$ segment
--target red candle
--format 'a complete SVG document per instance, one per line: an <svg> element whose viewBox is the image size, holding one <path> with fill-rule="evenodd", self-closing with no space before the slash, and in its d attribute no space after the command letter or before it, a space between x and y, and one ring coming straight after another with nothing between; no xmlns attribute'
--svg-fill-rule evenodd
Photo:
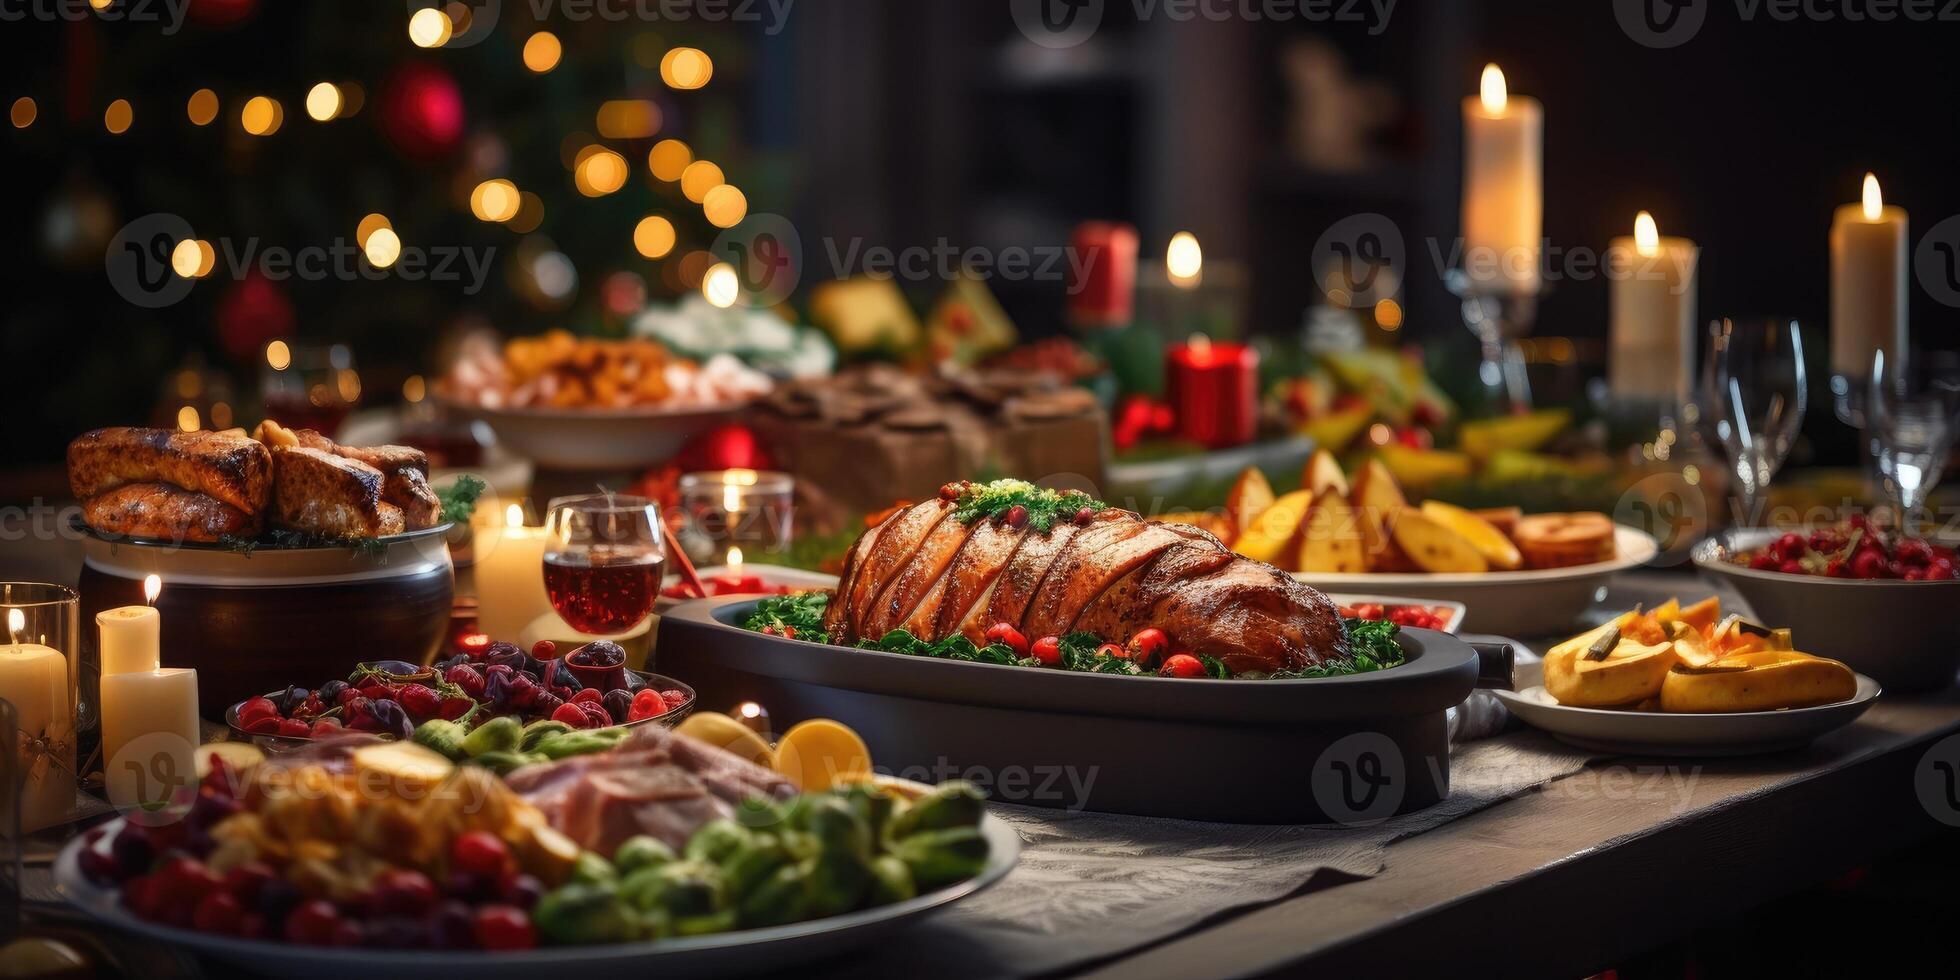
<svg viewBox="0 0 1960 980"><path fill-rule="evenodd" d="M1126 223L1098 221L1088 221L1078 226L1072 234L1069 293L1067 307L1071 323L1080 328L1104 328L1125 326L1132 321L1139 240L1134 227Z"/></svg>
<svg viewBox="0 0 1960 980"><path fill-rule="evenodd" d="M1166 400L1174 415L1178 437L1214 449L1250 443L1256 434L1258 417L1257 379L1258 353L1244 344L1223 341L1215 342L1198 333L1187 344L1173 345L1166 350Z"/></svg>

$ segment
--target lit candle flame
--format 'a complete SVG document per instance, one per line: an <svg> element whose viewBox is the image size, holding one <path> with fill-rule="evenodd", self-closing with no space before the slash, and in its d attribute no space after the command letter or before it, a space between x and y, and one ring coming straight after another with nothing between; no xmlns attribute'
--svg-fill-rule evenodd
<svg viewBox="0 0 1960 980"><path fill-rule="evenodd" d="M1187 348L1195 355L1202 357L1209 355L1211 345L1208 335L1201 332L1191 334L1187 340Z"/></svg>
<svg viewBox="0 0 1960 980"><path fill-rule="evenodd" d="M1882 216L1883 208L1883 202L1881 192L1875 174L1868 172L1864 177L1862 189L1862 207L1864 218L1869 221L1877 221Z"/></svg>
<svg viewBox="0 0 1960 980"><path fill-rule="evenodd" d="M724 471L722 477L724 484L724 510L732 514L741 511L743 494L740 488L747 486L754 486L758 481L758 475L755 470L742 468L733 468Z"/></svg>
<svg viewBox="0 0 1960 980"><path fill-rule="evenodd" d="M23 611L18 608L8 609L7 622L12 641L15 645L20 643L19 633L25 628L25 617Z"/></svg>
<svg viewBox="0 0 1960 980"><path fill-rule="evenodd" d="M1173 284L1186 289L1196 285L1201 275L1202 267L1202 249L1196 237L1191 232L1181 231L1173 235L1168 244L1166 254L1166 270Z"/></svg>
<svg viewBox="0 0 1960 980"><path fill-rule="evenodd" d="M144 581L144 593L147 605L154 606L160 594L161 586L160 575L152 574L146 577Z"/></svg>
<svg viewBox="0 0 1960 980"><path fill-rule="evenodd" d="M524 513L521 505L514 503L509 505L506 511L506 527L524 527Z"/></svg>
<svg viewBox="0 0 1960 980"><path fill-rule="evenodd" d="M1493 63L1489 63L1483 68L1480 84L1480 98L1485 112L1492 115L1501 114L1505 111L1508 99L1506 82L1502 71Z"/></svg>
<svg viewBox="0 0 1960 980"><path fill-rule="evenodd" d="M726 551L725 564L730 574L736 576L740 575L744 557L742 549L738 546L732 546Z"/></svg>
<svg viewBox="0 0 1960 980"><path fill-rule="evenodd" d="M1656 222L1649 212L1642 210L1637 214L1634 226L1634 235L1636 250L1641 257L1653 257L1659 253L1659 236Z"/></svg>
<svg viewBox="0 0 1960 980"><path fill-rule="evenodd" d="M755 702L751 701L746 701L737 707L737 712L741 717L751 719L759 717L762 712L761 706Z"/></svg>

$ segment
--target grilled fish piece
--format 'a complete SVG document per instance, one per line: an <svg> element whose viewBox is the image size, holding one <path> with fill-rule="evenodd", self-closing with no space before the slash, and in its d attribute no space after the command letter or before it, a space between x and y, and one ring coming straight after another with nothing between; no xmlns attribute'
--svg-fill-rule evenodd
<svg viewBox="0 0 1960 980"><path fill-rule="evenodd" d="M87 501L107 491L135 483L168 484L202 494L251 517L261 514L269 498L272 476L270 453L262 444L243 436L205 431L187 432L150 428L116 427L93 430L72 441L68 450L69 482L77 499Z"/></svg>
<svg viewBox="0 0 1960 980"><path fill-rule="evenodd" d="M214 542L226 537L251 537L260 531L259 515L248 514L211 496L163 483L128 483L84 500L83 517L89 527L103 534L173 541Z"/></svg>
<svg viewBox="0 0 1960 980"><path fill-rule="evenodd" d="M314 448L299 446L277 450L272 455L275 477L271 516L274 526L335 538L372 538L402 533L407 528L402 508L382 500L383 473L368 464Z"/></svg>
<svg viewBox="0 0 1960 980"><path fill-rule="evenodd" d="M936 499L901 511L859 539L827 614L831 634L842 642L879 638L899 625L930 643L958 634L980 642L986 629L996 622L1013 623L1030 639L1085 629L1118 644L1146 626L1165 630L1175 647L1215 656L1236 673L1297 669L1348 655L1344 628L1332 601L1276 568L1229 552L1211 535L1191 527L1143 520L1138 514L1113 508L1100 511L1086 525L1058 524L1047 532L1005 529L986 520L963 525Z"/></svg>

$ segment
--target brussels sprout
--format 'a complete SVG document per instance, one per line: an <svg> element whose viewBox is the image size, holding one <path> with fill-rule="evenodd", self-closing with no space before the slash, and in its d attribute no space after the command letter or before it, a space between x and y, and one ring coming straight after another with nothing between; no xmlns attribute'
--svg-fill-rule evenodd
<svg viewBox="0 0 1960 980"><path fill-rule="evenodd" d="M921 831L897 841L892 852L906 864L919 890L928 890L972 877L985 866L989 849L986 839L974 827L959 827L950 829Z"/></svg>
<svg viewBox="0 0 1960 980"><path fill-rule="evenodd" d="M739 848L751 843L754 835L746 828L729 819L720 819L710 822L698 829L688 841L683 849L684 856L689 859L718 863Z"/></svg>
<svg viewBox="0 0 1960 980"><path fill-rule="evenodd" d="M948 781L916 801L892 822L891 833L894 838L903 838L918 832L977 826L984 812L984 798L976 787L965 781Z"/></svg>
<svg viewBox="0 0 1960 980"><path fill-rule="evenodd" d="M521 749L523 738L523 725L513 716L499 716L476 727L464 740L462 747L467 754L473 757L495 752L515 752Z"/></svg>
<svg viewBox="0 0 1960 980"><path fill-rule="evenodd" d="M772 801L760 798L751 797L743 801L735 809L734 820L743 827L758 831L777 831L788 825L788 816L783 808Z"/></svg>
<svg viewBox="0 0 1960 980"><path fill-rule="evenodd" d="M528 752L535 751L540 742L551 736L576 730L564 722L547 719L542 719L523 726L520 744L521 751Z"/></svg>
<svg viewBox="0 0 1960 980"><path fill-rule="evenodd" d="M630 874L621 884L620 891L637 908L644 912L663 911L674 917L677 931L681 919L715 912L722 907L725 891L721 872L711 865L697 861L675 861L655 867L644 867Z"/></svg>
<svg viewBox="0 0 1960 980"><path fill-rule="evenodd" d="M816 918L839 914L858 907L870 884L872 875L862 857L834 849L826 852L809 864L807 875L808 889L807 917Z"/></svg>
<svg viewBox="0 0 1960 980"><path fill-rule="evenodd" d="M739 923L745 928L763 927L794 922L806 917L809 887L807 870L804 864L785 864L778 868L741 900L737 907Z"/></svg>
<svg viewBox="0 0 1960 980"><path fill-rule="evenodd" d="M772 835L757 835L749 844L733 852L720 863L728 893L739 901L754 886L783 865L791 862L791 856L780 840Z"/></svg>
<svg viewBox="0 0 1960 980"><path fill-rule="evenodd" d="M871 880L867 904L874 906L890 904L911 899L918 894L910 870L902 859L892 854L882 854L870 861Z"/></svg>
<svg viewBox="0 0 1960 980"><path fill-rule="evenodd" d="M872 839L867 822L856 812L848 801L838 796L823 796L811 804L805 823L808 830L827 852L838 852L862 862L870 857Z"/></svg>
<svg viewBox="0 0 1960 980"><path fill-rule="evenodd" d="M868 827L873 841L881 839L897 811L899 800L894 794L882 788L866 783L857 783L848 788L843 797Z"/></svg>
<svg viewBox="0 0 1960 980"><path fill-rule="evenodd" d="M466 735L465 726L457 722L440 719L431 719L416 726L411 741L430 749L453 761L461 761L467 754L463 748Z"/></svg>
<svg viewBox="0 0 1960 980"><path fill-rule="evenodd" d="M647 835L636 835L621 843L614 853L613 864L621 875L627 875L644 867L656 867L676 860L676 855L664 842Z"/></svg>
<svg viewBox="0 0 1960 980"><path fill-rule="evenodd" d="M597 884L612 884L618 881L619 875L613 864L597 853L586 851L580 853L574 864L571 876L571 881Z"/></svg>
<svg viewBox="0 0 1960 980"><path fill-rule="evenodd" d="M673 919L671 925L674 935L682 937L712 934L730 931L736 927L737 921L735 910L725 909L711 914L684 917Z"/></svg>
<svg viewBox="0 0 1960 980"><path fill-rule="evenodd" d="M549 892L540 898L532 913L532 919L539 932L553 944L576 945L628 942L642 937L645 927L644 918L632 910L611 885L575 882Z"/></svg>

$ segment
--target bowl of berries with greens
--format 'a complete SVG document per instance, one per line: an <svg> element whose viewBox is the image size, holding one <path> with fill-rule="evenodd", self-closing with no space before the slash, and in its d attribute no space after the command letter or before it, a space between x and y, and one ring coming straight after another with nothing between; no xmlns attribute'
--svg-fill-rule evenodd
<svg viewBox="0 0 1960 980"><path fill-rule="evenodd" d="M1759 620L1790 626L1799 650L1844 662L1895 692L1932 690L1951 684L1960 668L1960 615L1955 611L1960 591L1954 538L1907 533L1888 523L1857 515L1831 525L1733 530L1696 546L1692 559L1704 573L1733 585Z"/></svg>

